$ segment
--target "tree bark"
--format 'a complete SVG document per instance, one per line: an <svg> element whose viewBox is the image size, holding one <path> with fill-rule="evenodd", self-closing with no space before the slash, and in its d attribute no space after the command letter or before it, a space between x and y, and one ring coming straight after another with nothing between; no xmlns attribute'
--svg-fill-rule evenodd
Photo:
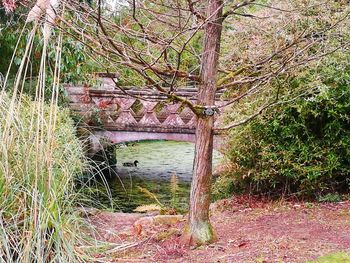
<svg viewBox="0 0 350 263"><path fill-rule="evenodd" d="M211 186L212 166L213 144L213 138L214 116L207 116L199 114L196 130L196 138L193 176L191 190L189 220L188 225L185 231L185 238L192 244L201 244L213 242L216 236L209 220L209 207L211 199ZM198 94L198 104L204 106L213 106L215 102L215 98L217 73L222 27L222 0L208 0L207 17L208 21L205 27L204 49L203 50L201 65L201 80L202 80Z"/></svg>

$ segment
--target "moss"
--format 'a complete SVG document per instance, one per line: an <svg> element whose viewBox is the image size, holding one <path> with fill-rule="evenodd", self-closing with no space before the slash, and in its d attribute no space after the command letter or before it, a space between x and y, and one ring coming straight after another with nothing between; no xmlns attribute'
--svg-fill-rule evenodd
<svg viewBox="0 0 350 263"><path fill-rule="evenodd" d="M201 245L213 243L217 238L216 234L212 226L209 221L199 221L192 225L187 225L184 230L184 238L189 245L193 245L200 246Z"/></svg>

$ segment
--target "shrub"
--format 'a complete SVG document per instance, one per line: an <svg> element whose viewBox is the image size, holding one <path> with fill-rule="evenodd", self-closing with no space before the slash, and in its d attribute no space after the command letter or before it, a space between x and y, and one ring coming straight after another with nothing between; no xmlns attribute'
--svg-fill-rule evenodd
<svg viewBox="0 0 350 263"><path fill-rule="evenodd" d="M270 194L274 195L296 193L300 196L307 197L315 197L334 192L345 193L349 192L350 154L350 77L349 56L335 55L326 61L322 66L307 72L303 77L292 79L291 84L298 88L309 86L316 87L318 91L306 98L301 98L289 105L276 107L243 127L231 132L231 146L227 155L237 167L230 175L236 187L256 193Z"/></svg>
<svg viewBox="0 0 350 263"><path fill-rule="evenodd" d="M227 198L231 196L234 191L236 192L234 187L234 183L232 179L232 178L225 176L219 176L215 181L212 188L212 194L213 200L218 200Z"/></svg>

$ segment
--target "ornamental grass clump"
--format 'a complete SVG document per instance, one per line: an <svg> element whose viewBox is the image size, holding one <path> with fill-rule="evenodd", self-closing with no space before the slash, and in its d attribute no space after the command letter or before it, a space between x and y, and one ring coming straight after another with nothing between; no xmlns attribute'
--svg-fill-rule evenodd
<svg viewBox="0 0 350 263"><path fill-rule="evenodd" d="M77 229L80 225L80 219L74 215L75 198L73 180L76 175L82 172L83 166L83 151L81 145L75 136L73 124L69 117L68 112L55 106L31 101L28 97L22 96L18 98L8 96L3 91L0 95L0 238L0 262L83 262L82 255L76 247L82 243L81 235Z"/></svg>

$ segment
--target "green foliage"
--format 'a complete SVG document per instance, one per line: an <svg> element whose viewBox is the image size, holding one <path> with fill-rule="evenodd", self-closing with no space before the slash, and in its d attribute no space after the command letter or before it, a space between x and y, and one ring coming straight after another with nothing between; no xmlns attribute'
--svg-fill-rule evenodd
<svg viewBox="0 0 350 263"><path fill-rule="evenodd" d="M11 57L17 41L18 36L19 32L17 32L18 34L11 34L11 30L18 24L18 20L14 18L15 14L11 16L7 16L4 11L0 9L0 53L2 57L0 61L0 73L4 75L7 71ZM14 63L19 62L20 58L16 58ZM14 75L17 72L14 70L11 71Z"/></svg>
<svg viewBox="0 0 350 263"><path fill-rule="evenodd" d="M73 124L69 117L68 111L47 106L42 107L41 103L34 102L25 97L13 104L5 94L1 94L0 101L0 142L1 146L0 155L0 237L1 241L0 256L7 262L81 262L80 254L73 248L83 236L77 236L79 223L79 219L74 215L75 198L73 180L74 176L82 171L83 165L82 159L83 153L80 142L75 136ZM50 120L50 116L56 118L56 126ZM53 110L58 110L55 115Z"/></svg>
<svg viewBox="0 0 350 263"><path fill-rule="evenodd" d="M321 196L318 197L318 201L321 202L338 202L342 200L342 197L337 193L328 193L328 194Z"/></svg>
<svg viewBox="0 0 350 263"><path fill-rule="evenodd" d="M29 29L25 29L21 39L19 37L24 25L23 17L19 16L25 14L29 11L24 8L18 8L16 12L3 18L0 22L0 52L1 56L0 65L0 88L2 85L2 79L7 73L12 56L14 55L13 63L10 69L9 79L7 89L10 91L23 57L27 43L27 36ZM85 84L92 84L97 81L93 73L99 71L98 62L98 58L91 59L88 55L87 49L83 44L72 37L68 33L63 37L62 46L62 62L60 65L60 79L61 83ZM37 82L36 77L39 71L43 47L43 43L41 34L36 34L34 38L33 46L29 62L29 66L25 75L28 81L24 82L24 92L34 98ZM52 84L56 59L56 55L57 39L52 38L49 44L47 55L47 88ZM51 89L48 88L45 94L46 101L51 98ZM64 90L62 86L60 88L60 103L64 102L63 96ZM58 34L57 29L53 34ZM16 49L17 41L19 47ZM38 31L42 30L39 27Z"/></svg>
<svg viewBox="0 0 350 263"><path fill-rule="evenodd" d="M232 178L227 176L221 176L219 177L218 177L213 185L212 190L212 195L214 200L218 200L223 199L230 197L235 190L234 183Z"/></svg>
<svg viewBox="0 0 350 263"><path fill-rule="evenodd" d="M349 193L350 151L350 70L349 55L343 54L335 54L318 67L311 69L292 79L289 84L296 89L302 90L311 87L315 88L316 92L306 97L302 97L289 105L276 107L253 121L249 124L236 130L231 133L231 148L227 156L238 166L231 175L236 186L257 193L284 194L297 193L301 196L308 197L321 196L335 191L341 193Z"/></svg>
<svg viewBox="0 0 350 263"><path fill-rule="evenodd" d="M334 253L320 257L314 261L310 261L309 263L349 263L350 261L350 254L348 253L340 252L336 252L338 253Z"/></svg>
<svg viewBox="0 0 350 263"><path fill-rule="evenodd" d="M62 74L62 78L61 82L64 83L92 84L97 81L92 74L95 72L100 71L100 67L98 65L96 61L98 58L93 59L88 56L88 52L87 48L80 42L72 37L65 35L63 39L62 48L62 61L61 66ZM52 56L51 59L55 59ZM54 52L52 54L54 57Z"/></svg>

